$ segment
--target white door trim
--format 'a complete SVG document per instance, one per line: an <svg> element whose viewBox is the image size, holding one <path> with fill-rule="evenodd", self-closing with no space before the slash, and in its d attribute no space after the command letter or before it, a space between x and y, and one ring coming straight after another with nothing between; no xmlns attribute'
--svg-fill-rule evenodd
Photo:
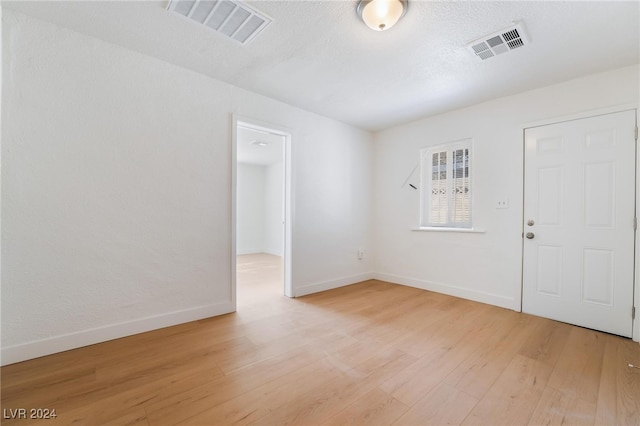
<svg viewBox="0 0 640 426"><path fill-rule="evenodd" d="M521 127L523 131L523 138L524 136L524 130L530 128L544 126L558 123L587 118L631 110L638 110L640 104L622 104L620 105L584 111L576 113L563 115L535 121L531 122L523 123Z"/></svg>
<svg viewBox="0 0 640 426"><path fill-rule="evenodd" d="M522 173L522 201L524 204L524 187L525 183L524 178L524 169L526 150L524 149L525 141L525 130L531 128L569 121L631 110L635 110L636 114L636 126L640 125L640 108L638 103L632 103L584 111L576 113L525 123L520 126L521 131L522 155L523 166ZM640 261L640 243L639 232L635 232L635 260L634 305L636 308L636 317L633 323L633 341L640 342L640 308ZM522 312L522 302L524 278L523 272L524 250L524 241L520 248L521 254L520 274L521 278L520 284L517 288L515 294L516 305L515 307L517 312ZM640 185L640 175L638 172L638 165L640 165L640 150L637 149L637 140L636 142L636 180L635 184L636 194L636 217L640 217ZM522 212L523 216L521 222L521 231L524 235L524 209Z"/></svg>
<svg viewBox="0 0 640 426"><path fill-rule="evenodd" d="M293 132L288 128L232 113L231 146L231 262L231 293L232 303L235 311L237 307L236 292L236 256L237 240L236 230L237 176L237 131L238 125L248 128L281 136L284 138L284 150L285 154L284 165L284 193L285 206L284 243L284 294L288 297L294 297L292 281L292 238L293 206L292 197L293 189L292 168L291 159Z"/></svg>

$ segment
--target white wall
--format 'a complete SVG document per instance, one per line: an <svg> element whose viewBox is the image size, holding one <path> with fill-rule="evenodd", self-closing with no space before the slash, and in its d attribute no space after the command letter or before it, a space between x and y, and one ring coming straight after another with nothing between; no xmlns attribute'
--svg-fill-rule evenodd
<svg viewBox="0 0 640 426"><path fill-rule="evenodd" d="M2 293L1 289L2 275L2 250L0 250L0 322L2 318ZM3 93L2 88L3 84L0 84L0 140L1 142L3 115L3 108L1 100L3 99L2 94ZM0 24L0 58L3 58L3 31ZM0 149L0 187L2 187L2 181L1 177L3 173L2 170L2 149ZM0 229L2 229L2 197L0 197ZM4 70L4 60L0 66L0 82L4 81L2 78ZM2 22L3 10L2 6L0 4L0 23ZM0 347L2 340L2 328L0 324ZM0 350L0 365L2 365L2 355ZM1 231L0 233L0 245L2 240ZM4 191L0 188L0 194Z"/></svg>
<svg viewBox="0 0 640 426"><path fill-rule="evenodd" d="M266 190L267 168L264 166L238 163L237 172L237 222L236 226L237 232L236 236L237 254L243 254L260 253L265 252L266 242L266 201L265 194Z"/></svg>
<svg viewBox="0 0 640 426"><path fill-rule="evenodd" d="M266 168L265 193L265 247L264 252L279 256L284 256L284 227L283 223L284 217L284 165L282 161L268 165Z"/></svg>
<svg viewBox="0 0 640 426"><path fill-rule="evenodd" d="M4 9L3 13L2 150L2 358L4 364L172 324L232 311L231 293L231 113L291 129L294 216L292 273L294 292L298 295L359 281L370 277L371 259L357 260L357 248L370 249L371 221L372 139L369 133L217 81L183 68Z"/></svg>
<svg viewBox="0 0 640 426"><path fill-rule="evenodd" d="M237 187L237 254L267 253L279 256L284 256L284 227L283 223L284 213L284 166L282 161L267 165L259 165L239 163L237 171L238 176Z"/></svg>
<svg viewBox="0 0 640 426"><path fill-rule="evenodd" d="M478 105L387 129L375 135L375 259L376 277L390 281L438 291L518 310L521 283L523 172L523 124L621 104L639 103L639 67L633 66L495 100ZM474 138L473 164L475 226L486 229L484 233L411 232L418 224L419 192L400 186L418 162L418 152L421 147L463 139ZM508 198L510 206L505 210L495 209L496 200Z"/></svg>

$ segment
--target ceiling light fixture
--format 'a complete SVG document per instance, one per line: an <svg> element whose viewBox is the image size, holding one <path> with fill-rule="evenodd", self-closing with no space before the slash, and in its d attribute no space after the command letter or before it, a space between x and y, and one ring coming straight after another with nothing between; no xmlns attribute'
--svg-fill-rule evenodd
<svg viewBox="0 0 640 426"><path fill-rule="evenodd" d="M408 7L408 0L359 0L356 10L358 15L368 27L376 31L385 31L395 25L406 12Z"/></svg>

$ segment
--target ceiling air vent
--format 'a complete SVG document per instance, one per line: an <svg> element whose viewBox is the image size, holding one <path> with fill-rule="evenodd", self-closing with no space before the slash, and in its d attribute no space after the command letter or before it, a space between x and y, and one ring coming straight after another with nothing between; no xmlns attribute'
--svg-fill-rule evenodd
<svg viewBox="0 0 640 426"><path fill-rule="evenodd" d="M170 0L167 10L175 12L186 17L244 45L248 44L252 40L267 26L273 21L268 17L238 0Z"/></svg>
<svg viewBox="0 0 640 426"><path fill-rule="evenodd" d="M521 21L509 27L473 41L467 44L467 49L472 53L481 59L485 60L495 56L518 48L530 44Z"/></svg>

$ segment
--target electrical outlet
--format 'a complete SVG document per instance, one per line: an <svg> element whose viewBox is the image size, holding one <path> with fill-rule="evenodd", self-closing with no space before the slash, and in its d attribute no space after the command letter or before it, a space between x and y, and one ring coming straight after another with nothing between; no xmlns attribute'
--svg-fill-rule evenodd
<svg viewBox="0 0 640 426"><path fill-rule="evenodd" d="M364 253L365 254L363 249L359 249L357 253L359 261L360 259L361 261L364 257Z"/></svg>
<svg viewBox="0 0 640 426"><path fill-rule="evenodd" d="M509 207L509 203L508 198L504 198L502 199L498 199L496 202L496 209L508 209Z"/></svg>

